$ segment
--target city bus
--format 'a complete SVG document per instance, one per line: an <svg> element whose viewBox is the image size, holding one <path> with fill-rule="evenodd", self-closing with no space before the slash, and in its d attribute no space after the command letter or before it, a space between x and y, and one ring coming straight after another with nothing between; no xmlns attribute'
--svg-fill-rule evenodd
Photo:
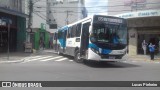
<svg viewBox="0 0 160 90"><path fill-rule="evenodd" d="M104 61L121 61L123 56L126 54L127 50L127 24L126 20L122 18L104 15L94 15L89 17L88 17L71 24L65 26L59 29L58 29L57 33L58 37L57 39L58 43L57 48L58 54L63 54L73 56L75 61L79 63L83 62L85 60Z"/></svg>

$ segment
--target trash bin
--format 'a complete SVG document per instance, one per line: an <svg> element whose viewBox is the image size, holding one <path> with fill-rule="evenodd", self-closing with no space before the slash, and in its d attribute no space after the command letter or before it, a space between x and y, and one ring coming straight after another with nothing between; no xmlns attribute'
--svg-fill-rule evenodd
<svg viewBox="0 0 160 90"><path fill-rule="evenodd" d="M25 52L27 52L31 53L32 51L32 43L28 42L26 42L25 45Z"/></svg>

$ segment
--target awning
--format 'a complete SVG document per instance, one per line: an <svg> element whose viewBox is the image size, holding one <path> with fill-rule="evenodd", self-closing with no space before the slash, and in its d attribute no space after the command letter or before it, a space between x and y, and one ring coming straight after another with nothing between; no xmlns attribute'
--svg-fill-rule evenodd
<svg viewBox="0 0 160 90"><path fill-rule="evenodd" d="M28 18L28 15L17 11L6 8L2 7L0 7L0 12L1 12L13 15L22 17L27 18Z"/></svg>

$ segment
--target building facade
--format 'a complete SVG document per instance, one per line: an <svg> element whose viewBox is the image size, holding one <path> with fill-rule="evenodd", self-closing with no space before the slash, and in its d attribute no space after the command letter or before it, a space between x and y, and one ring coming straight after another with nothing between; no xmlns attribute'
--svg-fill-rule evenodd
<svg viewBox="0 0 160 90"><path fill-rule="evenodd" d="M27 15L25 13L25 0L0 0L1 4L0 2L0 53L2 52L6 52L8 50L8 46L10 51L22 51L23 49L23 44L25 40L26 36L26 21Z"/></svg>
<svg viewBox="0 0 160 90"><path fill-rule="evenodd" d="M40 39L43 43L43 48L47 48L48 46L48 37L49 31L48 33L48 28L45 27L48 27L46 14L47 0L28 0L29 2L29 6L32 2L33 8L29 8L31 9L30 15L31 13L31 22L27 23L27 24L31 23L31 31L32 29L31 33L27 33L29 34L27 38L30 43L32 43L32 48L38 50L40 49L40 44L41 46ZM29 15L29 11L28 13L29 10L26 10L26 11Z"/></svg>
<svg viewBox="0 0 160 90"><path fill-rule="evenodd" d="M47 14L48 15L48 19L49 23L55 23L57 24L57 28L59 28L69 24L77 21L81 19L86 17L87 15L86 10L84 4L84 0L51 0L52 2L53 3L48 3L48 6L50 6L50 10L49 8Z"/></svg>
<svg viewBox="0 0 160 90"><path fill-rule="evenodd" d="M160 53L160 16L160 1L158 0L108 0L108 14L111 15L120 16L118 17L126 18L128 22L128 44L129 55L132 55L143 54L142 43L143 39L144 40L149 44L150 43L152 43L156 45L156 54ZM149 54L149 51L147 47L147 54Z"/></svg>
<svg viewBox="0 0 160 90"><path fill-rule="evenodd" d="M41 27L41 23L45 24L46 26L47 24L47 16L46 18L47 14L46 16L47 9L46 11L47 4L47 0L42 0L36 1L38 0L32 0L33 6L32 20L32 28L40 28Z"/></svg>

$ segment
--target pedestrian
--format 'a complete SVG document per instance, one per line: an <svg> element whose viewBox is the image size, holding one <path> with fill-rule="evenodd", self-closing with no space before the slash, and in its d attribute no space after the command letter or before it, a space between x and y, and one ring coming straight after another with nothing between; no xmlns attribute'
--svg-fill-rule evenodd
<svg viewBox="0 0 160 90"><path fill-rule="evenodd" d="M40 50L44 49L44 42L42 38L42 36L39 41L39 44L40 48L39 46Z"/></svg>
<svg viewBox="0 0 160 90"><path fill-rule="evenodd" d="M45 47L45 43L46 42L42 41L43 49L44 51Z"/></svg>
<svg viewBox="0 0 160 90"><path fill-rule="evenodd" d="M143 50L145 56L146 54L147 44L145 40L143 40L142 44L142 48Z"/></svg>
<svg viewBox="0 0 160 90"><path fill-rule="evenodd" d="M155 44L154 46L151 42L149 45L149 48L151 60L154 60L154 56L155 48Z"/></svg>

